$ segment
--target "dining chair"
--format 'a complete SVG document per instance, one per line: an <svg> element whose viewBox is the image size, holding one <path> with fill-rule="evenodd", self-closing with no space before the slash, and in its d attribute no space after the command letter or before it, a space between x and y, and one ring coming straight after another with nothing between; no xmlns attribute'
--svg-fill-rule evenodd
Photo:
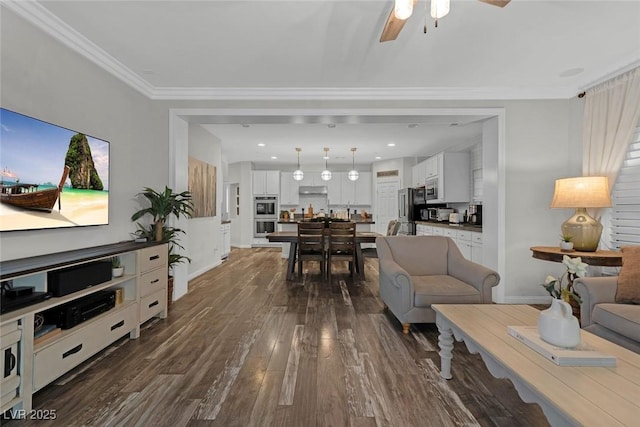
<svg viewBox="0 0 640 427"><path fill-rule="evenodd" d="M393 236L397 235L400 227L400 222L395 219L389 221L387 228L386 236ZM378 255L376 247L372 247L370 248L363 248L362 253L364 258L378 258Z"/></svg>
<svg viewBox="0 0 640 427"><path fill-rule="evenodd" d="M327 271L330 283L332 282L332 263L336 261L342 262L347 261L349 265L350 272L352 277L354 276L356 267L356 222L331 222L329 228L328 258Z"/></svg>
<svg viewBox="0 0 640 427"><path fill-rule="evenodd" d="M324 280L326 271L325 260L325 249L324 226L324 222L298 222L298 229L297 237L298 249L297 257L298 265L298 278L302 275L303 262L312 260L320 262L320 271Z"/></svg>

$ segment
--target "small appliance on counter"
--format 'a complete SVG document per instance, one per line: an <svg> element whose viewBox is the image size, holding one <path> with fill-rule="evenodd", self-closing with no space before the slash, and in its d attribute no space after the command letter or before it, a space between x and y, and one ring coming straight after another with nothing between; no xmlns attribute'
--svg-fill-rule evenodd
<svg viewBox="0 0 640 427"><path fill-rule="evenodd" d="M458 213L451 213L449 214L449 218L448 220L450 224L455 225L459 225L461 221L461 215Z"/></svg>
<svg viewBox="0 0 640 427"><path fill-rule="evenodd" d="M474 205L469 205L468 214L468 223L474 225L482 225L482 205L476 204Z"/></svg>
<svg viewBox="0 0 640 427"><path fill-rule="evenodd" d="M449 218L450 214L454 213L454 209L450 208L437 208L437 216L436 221L441 221L441 222L445 221L449 221Z"/></svg>

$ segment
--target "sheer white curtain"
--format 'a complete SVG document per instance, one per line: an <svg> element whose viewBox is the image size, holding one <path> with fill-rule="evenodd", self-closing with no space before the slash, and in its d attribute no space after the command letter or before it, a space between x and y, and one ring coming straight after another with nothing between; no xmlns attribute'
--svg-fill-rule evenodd
<svg viewBox="0 0 640 427"><path fill-rule="evenodd" d="M640 118L640 66L613 79L599 85L587 91L583 120L583 176L609 176L610 191L614 186L631 138Z"/></svg>

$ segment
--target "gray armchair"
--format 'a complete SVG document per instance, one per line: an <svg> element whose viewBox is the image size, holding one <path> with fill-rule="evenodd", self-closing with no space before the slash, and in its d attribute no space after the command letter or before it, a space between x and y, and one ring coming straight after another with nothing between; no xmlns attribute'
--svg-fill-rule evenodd
<svg viewBox="0 0 640 427"><path fill-rule="evenodd" d="M573 284L575 290L582 300L581 309L581 328L640 354L640 305L633 304L615 303L618 276L608 277L586 277L576 279Z"/></svg>
<svg viewBox="0 0 640 427"><path fill-rule="evenodd" d="M498 273L479 264L466 260L452 239L441 236L384 236L376 239L379 262L379 274L380 296L386 306L402 324L404 333L408 333L411 323L434 323L436 315L430 304L475 304L492 302L492 288L498 284L500 279Z"/></svg>

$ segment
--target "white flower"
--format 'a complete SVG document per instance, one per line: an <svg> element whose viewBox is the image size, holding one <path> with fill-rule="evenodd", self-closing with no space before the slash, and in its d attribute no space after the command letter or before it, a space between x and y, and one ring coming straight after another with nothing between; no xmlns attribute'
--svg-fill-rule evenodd
<svg viewBox="0 0 640 427"><path fill-rule="evenodd" d="M577 276L578 277L582 277L586 276L588 264L581 262L581 257L571 258L565 254L563 257L563 263L567 268L568 272Z"/></svg>
<svg viewBox="0 0 640 427"><path fill-rule="evenodd" d="M545 280L545 285L548 285L552 283L557 281L557 280L554 276L548 275Z"/></svg>

